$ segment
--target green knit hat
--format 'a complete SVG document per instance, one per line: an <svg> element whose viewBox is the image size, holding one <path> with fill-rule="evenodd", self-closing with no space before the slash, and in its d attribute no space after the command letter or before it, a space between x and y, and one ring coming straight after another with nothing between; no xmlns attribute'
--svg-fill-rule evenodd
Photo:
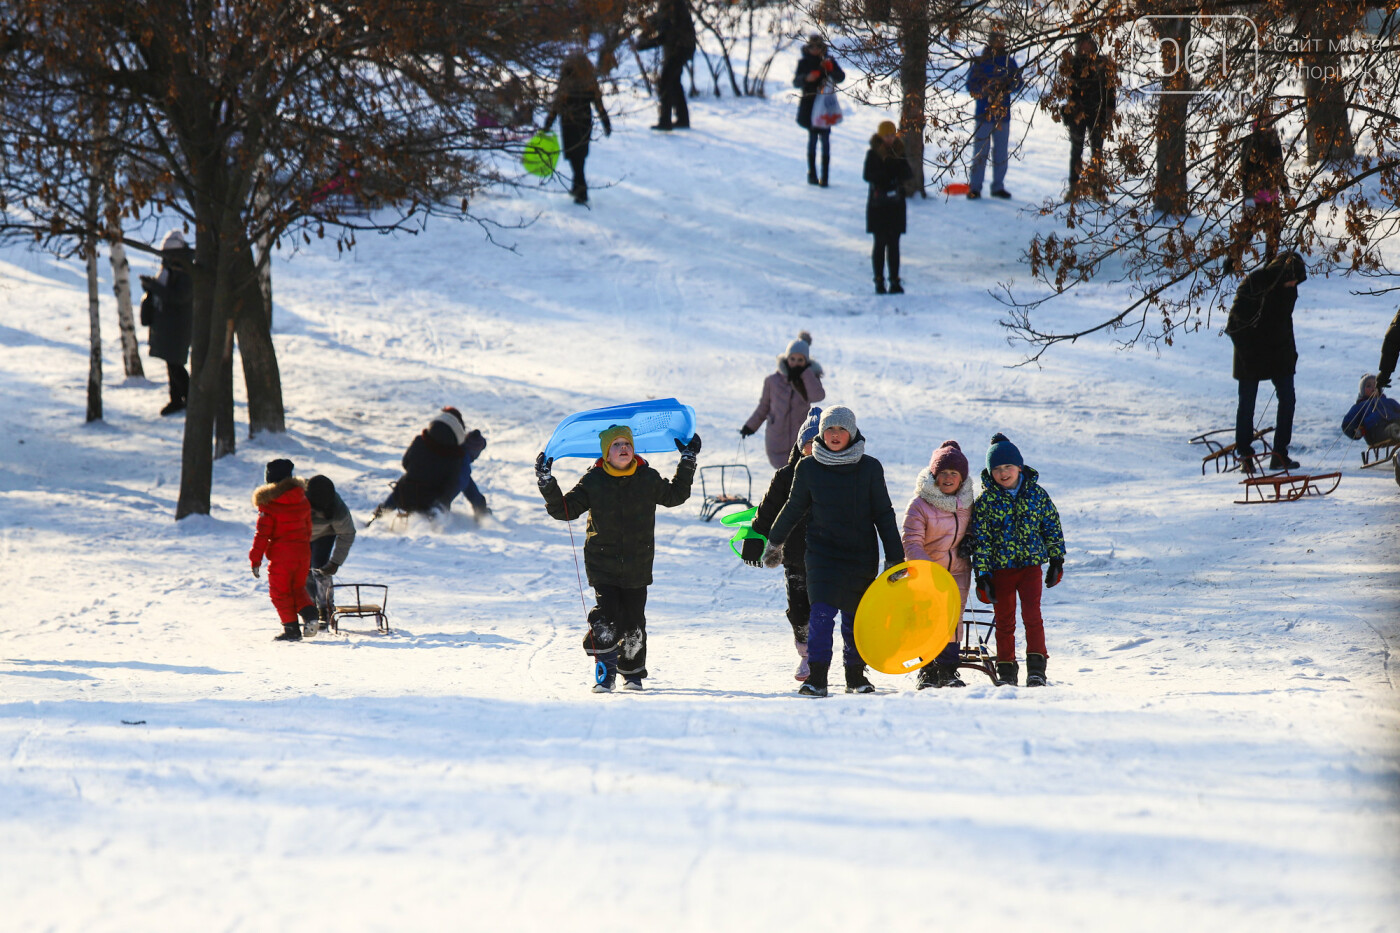
<svg viewBox="0 0 1400 933"><path fill-rule="evenodd" d="M601 455L606 457L613 442L620 437L625 438L629 444L635 447L630 427L623 425L611 425L600 433Z"/></svg>

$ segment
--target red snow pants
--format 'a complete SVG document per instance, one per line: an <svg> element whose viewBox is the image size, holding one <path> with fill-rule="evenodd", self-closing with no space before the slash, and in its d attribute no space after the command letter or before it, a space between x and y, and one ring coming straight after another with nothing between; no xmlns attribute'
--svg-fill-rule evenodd
<svg viewBox="0 0 1400 933"><path fill-rule="evenodd" d="M306 582L310 567L310 553L304 540L273 544L268 551L268 562L267 577L270 598L277 611L283 625L298 622L300 609L314 605L306 590Z"/></svg>
<svg viewBox="0 0 1400 933"><path fill-rule="evenodd" d="M994 570L991 575L996 597L993 612L995 626L997 662L1012 662L1016 661L1016 607L1019 596L1026 639L1026 652L1048 656L1045 642L1040 604L1043 584L1041 566L1035 565L1023 568Z"/></svg>

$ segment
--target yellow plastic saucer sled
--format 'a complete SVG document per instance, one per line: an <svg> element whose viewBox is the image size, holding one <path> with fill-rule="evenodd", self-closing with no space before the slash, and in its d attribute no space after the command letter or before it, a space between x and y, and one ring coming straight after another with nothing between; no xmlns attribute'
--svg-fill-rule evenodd
<svg viewBox="0 0 1400 933"><path fill-rule="evenodd" d="M854 624L855 642L860 655L872 668L887 674L908 673L933 661L953 638L959 618L960 599L956 582L945 568L930 561L916 560L900 564L881 574L866 591L859 604Z"/></svg>

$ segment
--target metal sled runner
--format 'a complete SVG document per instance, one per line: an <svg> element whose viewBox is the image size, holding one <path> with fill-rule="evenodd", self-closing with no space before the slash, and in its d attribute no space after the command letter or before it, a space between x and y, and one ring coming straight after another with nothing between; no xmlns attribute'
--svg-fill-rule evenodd
<svg viewBox="0 0 1400 933"><path fill-rule="evenodd" d="M994 635L995 626L992 609L965 609L962 621L963 627L963 636L959 649L958 667L979 671L987 676L995 686L998 682L995 656L988 647Z"/></svg>
<svg viewBox="0 0 1400 933"><path fill-rule="evenodd" d="M700 515L702 521L710 521L723 510L730 507L752 508L752 479L748 466L741 464L702 466L698 471L701 486L702 500ZM738 494L742 482L743 494Z"/></svg>
<svg viewBox="0 0 1400 933"><path fill-rule="evenodd" d="M1396 457L1397 449L1396 443L1387 440L1368 445L1362 452L1362 468L1378 466L1391 461Z"/></svg>
<svg viewBox="0 0 1400 933"><path fill-rule="evenodd" d="M338 635L341 618L375 618L378 633L386 634L390 632L387 617L387 585L354 583L350 584L336 584L330 586L329 606L330 616L329 620L330 630Z"/></svg>
<svg viewBox="0 0 1400 933"><path fill-rule="evenodd" d="M1224 444L1216 438L1220 435L1234 436L1234 429L1221 429L1207 432L1190 439L1192 445L1204 445L1208 452L1202 459L1202 475L1206 475L1206 466L1213 465L1216 473L1228 472L1241 468L1240 458L1234 442ZM1273 451L1266 437L1275 429L1271 426L1255 431L1251 441L1259 444L1261 452L1255 452L1255 467L1261 458L1272 455Z"/></svg>

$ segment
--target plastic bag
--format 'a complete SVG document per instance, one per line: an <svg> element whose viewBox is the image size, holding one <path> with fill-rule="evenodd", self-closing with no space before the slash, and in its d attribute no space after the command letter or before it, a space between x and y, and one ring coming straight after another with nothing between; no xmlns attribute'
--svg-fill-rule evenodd
<svg viewBox="0 0 1400 933"><path fill-rule="evenodd" d="M822 87L815 99L812 111L811 124L814 129L830 129L840 122L843 117L834 85L828 81Z"/></svg>

